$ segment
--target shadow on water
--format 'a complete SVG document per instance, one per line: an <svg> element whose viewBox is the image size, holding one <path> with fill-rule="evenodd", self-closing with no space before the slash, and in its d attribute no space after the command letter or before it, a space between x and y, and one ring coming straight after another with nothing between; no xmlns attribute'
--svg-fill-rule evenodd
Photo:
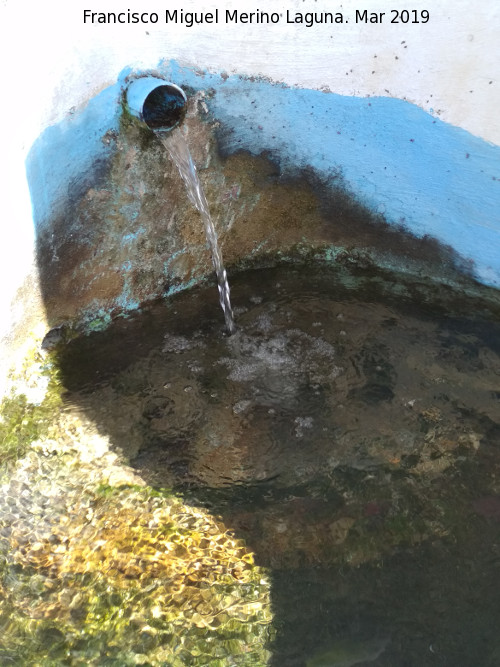
<svg viewBox="0 0 500 667"><path fill-rule="evenodd" d="M500 661L498 630L500 610L496 588L500 564L500 456L500 305L472 300L451 290L401 282L385 272L284 268L240 274L231 281L238 331L232 338L223 336L215 289L197 289L151 307L127 319L117 320L105 331L74 340L61 349L60 362L67 404L82 409L153 487L175 489L189 504L206 507L245 541L259 565L270 569L275 638L271 646L273 667L376 665L385 667L498 665Z"/></svg>
<svg viewBox="0 0 500 667"><path fill-rule="evenodd" d="M59 351L68 412L81 410L154 488L172 488L194 507L205 506L247 543L258 564L270 569L275 635L270 663L274 667L371 664L381 666L500 665L499 610L494 582L498 579L500 496L498 481L500 428L499 308L375 271L368 276L358 269L330 271L319 266L313 271L282 269L243 274L231 282L239 332L224 338L215 287L195 290L113 322L108 330L74 340ZM185 247L184 229L177 246L165 219L186 196L174 179L164 180L173 168L154 141L125 124L118 104L128 71L121 72L118 83L102 91L86 107L40 135L26 162L37 235L37 260L43 299L50 327L75 319L120 313L165 290L165 266ZM387 118L399 118L402 101L383 98L369 102L311 91L298 91L299 104L287 103L298 92L275 85L256 97L242 77L191 76L184 72L179 83L222 86L222 92L206 102L226 119L219 129L219 149L225 158L245 148L260 158L239 154L225 165L227 182L245 183L252 218L248 233L225 239L233 257L249 256L268 236L270 221L281 246L287 249L305 237L338 248L373 248L379 258L391 250L401 266L413 261L433 275L456 275L445 267L472 269L428 236L419 240L371 215L344 192L343 174L337 171L321 179L315 171L285 174L280 133L269 143L257 119L296 110L309 126L300 143L306 164L314 164L319 124L335 138L338 164L348 164L354 154L349 133L334 129L348 117L360 128L388 129ZM495 187L483 157L495 149L461 132L458 145L466 167L458 180L470 197ZM457 129L425 116L420 140L407 142L408 160L415 146L425 146L425 161L448 180L445 156ZM374 178L395 174L386 199L398 203L406 182L398 180L403 152L393 152L391 139L370 172ZM462 197L455 212L444 188L425 189L411 205L424 210L449 210L452 218L462 219ZM256 121L241 128L240 100L249 98ZM417 130L412 115L424 113L406 104L398 122ZM363 252L345 252L345 262L364 261ZM61 641L57 628L49 628L48 641ZM41 549L26 554L39 563ZM77 617L83 608L76 603L70 614ZM51 499L65 513L64 499ZM329 113L330 122L309 113ZM232 186L229 203L240 196Z"/></svg>

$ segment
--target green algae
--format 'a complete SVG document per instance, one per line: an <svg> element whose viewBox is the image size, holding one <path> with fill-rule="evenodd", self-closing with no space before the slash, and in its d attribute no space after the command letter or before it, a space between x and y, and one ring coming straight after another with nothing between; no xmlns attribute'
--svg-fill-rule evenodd
<svg viewBox="0 0 500 667"><path fill-rule="evenodd" d="M265 572L254 564L252 555L245 546L205 511L184 505L180 499L166 498L145 488L107 489L105 494L88 489L82 494L77 485L69 490L68 515L52 522L49 530L35 537L18 524L0 543L4 563L0 594L0 617L4 629L0 643L0 656L17 664L49 665L58 660L63 664L170 665L177 667L188 664L201 667L211 663L221 666L267 664L269 653L266 647L272 635L269 587Z"/></svg>
<svg viewBox="0 0 500 667"><path fill-rule="evenodd" d="M184 504L181 498L167 489L155 489L123 481L111 484L106 475L106 455L80 458L87 445L76 423L70 420L56 361L58 346L45 358L40 372L48 378L45 396L40 403L30 402L25 394L13 394L3 400L0 429L3 491L0 504L0 661L7 664L46 667L54 665L170 665L174 667L215 665L223 667L267 664L270 656L267 646L272 638L272 619L267 572L254 564L250 550L206 510Z"/></svg>
<svg viewBox="0 0 500 667"><path fill-rule="evenodd" d="M97 481L91 476L101 464L97 460L94 469L78 470L78 465L66 465L67 454L58 453L53 456L54 467L66 466L65 479L79 480L71 518L72 530L90 522L107 540L98 560L86 547L100 541L72 538L71 554L60 559L44 541L31 542L27 558L20 547L13 550L19 560L11 562L0 548L0 624L4 636L0 643L0 661L22 665L85 664L220 665L264 665L270 663L268 645L273 633L266 589L266 572L248 562L249 581L236 580L230 573L219 571L213 598L201 619L193 611L204 588L204 571L184 601L170 599L151 573L151 560L143 571L149 573L137 581L126 572L136 565L132 559L159 544L172 545L187 564L209 529L183 525L182 498L170 501L171 491ZM376 448L384 453L379 471L336 468L328 477L314 482L313 495L335 495L335 503L312 505L309 522L318 521L314 531L320 537L308 545L312 561L351 572L372 566L383 573L386 561L410 550L432 549L438 543L443 549L460 538L481 544L483 525L469 527L472 500L486 493L498 494L498 487L484 485L485 475L475 470L479 436L465 438L471 427L463 423L453 443L439 412L432 403L421 405L417 417L425 443L415 454L396 456L392 439L379 438ZM25 397L16 396L6 412L12 429L25 419L25 455L30 454L30 444L57 435L57 429L46 426L61 407L60 396L45 416ZM278 549L287 537L291 548L306 529L301 523L308 499L282 504L291 525L287 533L279 533ZM370 283L354 271L346 283L376 296L393 288L395 276L374 268ZM158 508L176 507L174 523L166 522L155 531L133 523L138 511L147 514L154 498ZM396 294L422 294L429 288L424 304L433 291L424 280L410 284L408 277ZM341 664L345 656L321 641L316 645L330 647L317 664ZM216 605L226 596L238 596L235 619ZM321 536L322 531L329 537L329 523L346 528L336 536L333 550ZM134 379L126 376L114 385L124 397L134 390ZM466 302L460 294L440 299L450 305L450 312L458 312ZM254 592L263 606L259 623L247 603ZM269 524L282 528L281 513L271 514ZM204 386L210 397L215 379L211 373ZM477 488L463 489L463 479L471 486L477 475ZM293 263L297 260L282 253L281 260ZM368 357L370 367L376 362L384 370L384 363ZM48 573L55 566L57 584ZM214 619L204 628L203 623L211 613ZM242 646L250 646L249 656L242 652ZM179 646L178 636L186 637L185 643ZM285 500L290 491L286 488L281 492ZM39 484L36 474L32 476L33 485ZM67 544L62 538L54 547ZM233 526L230 514L225 524ZM308 260L305 248L301 261ZM78 477L87 475L85 484ZM56 398L59 390L54 378Z"/></svg>
<svg viewBox="0 0 500 667"><path fill-rule="evenodd" d="M56 365L47 361L41 372L42 375L48 377L48 383L44 398L39 404L30 402L25 394L12 392L9 396L4 397L0 404L0 466L18 459L26 453L33 442L43 437L47 436L62 405L62 394L64 390L61 384Z"/></svg>

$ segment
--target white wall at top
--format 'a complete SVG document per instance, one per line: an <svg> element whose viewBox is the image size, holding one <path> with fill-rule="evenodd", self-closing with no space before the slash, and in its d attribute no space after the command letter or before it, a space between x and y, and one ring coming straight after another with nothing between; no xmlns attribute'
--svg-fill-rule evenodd
<svg viewBox="0 0 500 667"><path fill-rule="evenodd" d="M500 2L491 0L474 3L469 0L416 0L410 4L395 0L374 0L333 2L325 0L281 0L228 2L208 0L118 2L102 0L48 0L38 3L26 0L0 0L3 98L1 112L2 144L6 169L2 178L6 192L1 222L4 241L0 246L0 317L4 330L8 323L5 315L11 298L32 264L33 229L24 162L32 144L41 132L113 82L123 67L152 68L163 58L200 68L269 77L287 84L313 88L326 87L338 94L362 96L389 96L403 98L488 141L500 143L498 109L500 105L499 54ZM204 12L217 9L222 17L227 8L243 11L310 12L341 11L350 23L342 25L317 25L313 27L285 23L285 15L278 25L208 24L191 27L164 24L165 9ZM158 12L161 20L157 25L113 25L83 24L83 9L99 12L124 11ZM431 18L427 24L390 24L392 8L428 10ZM382 24L357 25L354 20L355 9L386 13Z"/></svg>
<svg viewBox="0 0 500 667"><path fill-rule="evenodd" d="M25 109L31 124L54 121L70 107L83 102L106 84L114 81L118 72L128 64L149 67L154 66L160 58L177 59L197 67L264 75L287 84L315 88L327 86L334 92L346 95L379 95L403 98L439 115L441 119L464 128L483 138L500 144L500 128L496 112L500 99L500 83L497 79L500 29L500 4L495 0L474 3L469 0L421 0L409 4L396 0L348 0L338 4L325 0L270 0L262 4L255 0L241 0L237 2L185 0L177 3L152 1L130 2L74 0L70 3L60 0L37 3L20 0L3 0L4 46L8 60L7 74L14 86L27 76L37 96L37 109ZM260 8L268 12L341 11L350 23L342 25L317 25L311 28L285 23L285 15L278 25L226 25L221 21L226 8L250 12ZM159 13L160 21L157 25L92 25L83 23L83 11L122 11L127 9ZM219 8L221 22L217 25L197 25L191 28L163 23L165 9L206 12ZM391 8L428 9L431 19L425 24L390 24ZM382 24L357 25L353 19L356 8L385 13Z"/></svg>

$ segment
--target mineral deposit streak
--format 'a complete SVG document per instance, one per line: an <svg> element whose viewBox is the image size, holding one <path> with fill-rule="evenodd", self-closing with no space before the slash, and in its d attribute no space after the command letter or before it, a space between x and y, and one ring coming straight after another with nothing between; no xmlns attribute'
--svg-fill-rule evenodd
<svg viewBox="0 0 500 667"><path fill-rule="evenodd" d="M199 212L202 218L208 243L210 248L218 285L220 303L224 314L227 332L232 335L235 331L235 323L230 301L230 290L226 272L223 263L222 253L219 246L217 233L212 220L207 200L188 146L180 128L170 132L155 131L158 137L175 163L186 186L189 199Z"/></svg>

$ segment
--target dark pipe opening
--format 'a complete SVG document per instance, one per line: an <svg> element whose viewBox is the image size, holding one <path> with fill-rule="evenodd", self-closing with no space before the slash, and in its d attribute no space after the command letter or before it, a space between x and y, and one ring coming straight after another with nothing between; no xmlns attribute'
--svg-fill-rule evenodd
<svg viewBox="0 0 500 667"><path fill-rule="evenodd" d="M161 129L168 130L172 129L182 122L186 113L186 99L181 90L176 87L167 84L159 86L149 93L144 102L142 112L144 122L152 129Z"/></svg>

